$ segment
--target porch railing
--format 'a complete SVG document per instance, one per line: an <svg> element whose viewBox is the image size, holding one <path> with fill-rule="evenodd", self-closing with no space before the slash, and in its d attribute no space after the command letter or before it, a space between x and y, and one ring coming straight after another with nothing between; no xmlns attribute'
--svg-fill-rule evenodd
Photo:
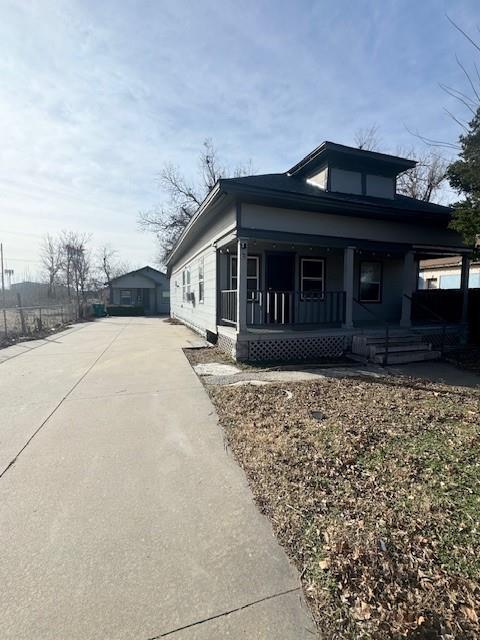
<svg viewBox="0 0 480 640"><path fill-rule="evenodd" d="M260 325L339 325L345 321L345 291L298 291L247 290L247 324L251 326ZM236 290L223 290L221 294L221 317L222 321L232 324L236 323Z"/></svg>
<svg viewBox="0 0 480 640"><path fill-rule="evenodd" d="M222 290L220 293L220 313L221 321L230 324L236 324L237 320L237 292L236 288L231 290Z"/></svg>

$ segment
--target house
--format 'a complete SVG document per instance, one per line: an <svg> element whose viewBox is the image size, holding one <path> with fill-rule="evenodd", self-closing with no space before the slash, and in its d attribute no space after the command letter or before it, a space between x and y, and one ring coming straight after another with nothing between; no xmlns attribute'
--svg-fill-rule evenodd
<svg viewBox="0 0 480 640"><path fill-rule="evenodd" d="M419 289L459 289L461 285L461 267L462 261L461 256L451 256L444 258L423 260L420 264L419 271ZM471 263L469 273L469 288L480 288L480 261L475 261Z"/></svg>
<svg viewBox="0 0 480 640"><path fill-rule="evenodd" d="M434 358L439 354L430 348L438 340L439 326L434 322L425 326L412 326L412 308L415 304L419 260L461 255L462 265L461 288L466 289L470 248L464 245L459 234L448 227L452 211L446 207L409 198L396 193L396 177L416 164L413 160L325 142L284 173L258 175L219 180L182 233L166 261L170 278L172 315L241 360L286 360L338 355L351 350L358 354L379 357L390 346L398 351L397 362L408 360L408 353L416 353L415 359ZM468 296L463 295L460 325L445 329L458 335L466 317ZM394 340L394 344L382 344L384 334L386 340Z"/></svg>
<svg viewBox="0 0 480 640"><path fill-rule="evenodd" d="M109 294L110 304L125 306L132 306L143 307L146 314L168 314L170 311L170 288L168 276L162 272L149 266L146 266L141 268L119 276L111 280L109 284Z"/></svg>

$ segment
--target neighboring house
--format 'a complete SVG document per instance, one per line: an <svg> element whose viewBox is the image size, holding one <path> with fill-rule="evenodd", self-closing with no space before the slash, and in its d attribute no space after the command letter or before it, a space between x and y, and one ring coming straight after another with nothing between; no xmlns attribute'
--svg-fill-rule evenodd
<svg viewBox="0 0 480 640"><path fill-rule="evenodd" d="M219 180L182 233L166 262L170 278L172 315L212 340L237 357L252 360L299 358L338 355L351 348L355 350L367 334L377 339L387 323L398 330L398 340L417 342L411 333L412 301L416 288L419 260L463 254L463 274L468 267L468 248L457 233L448 227L452 211L446 207L409 198L396 193L396 175L416 165L413 160L325 142L286 172ZM463 296L462 321L466 318L467 296ZM430 325L425 332L439 331Z"/></svg>
<svg viewBox="0 0 480 640"><path fill-rule="evenodd" d="M457 256L443 258L424 260L420 263L419 270L419 289L459 289L461 285L461 272L462 258ZM471 262L469 274L469 288L480 288L480 262Z"/></svg>
<svg viewBox="0 0 480 640"><path fill-rule="evenodd" d="M111 280L109 285L110 291L110 303L115 305L128 306L136 306L143 307L146 314L168 314L170 311L170 287L167 275L149 266L144 267L120 276Z"/></svg>

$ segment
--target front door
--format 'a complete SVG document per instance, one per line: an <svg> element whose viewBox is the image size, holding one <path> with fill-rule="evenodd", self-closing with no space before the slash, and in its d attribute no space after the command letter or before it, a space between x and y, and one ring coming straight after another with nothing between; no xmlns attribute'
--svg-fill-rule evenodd
<svg viewBox="0 0 480 640"><path fill-rule="evenodd" d="M295 255L290 253L271 253L266 256L266 323L286 324L293 322L293 308L295 273Z"/></svg>

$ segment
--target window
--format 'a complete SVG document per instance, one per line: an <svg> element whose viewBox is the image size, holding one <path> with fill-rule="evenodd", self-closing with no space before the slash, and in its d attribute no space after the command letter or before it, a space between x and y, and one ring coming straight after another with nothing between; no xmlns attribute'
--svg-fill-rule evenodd
<svg viewBox="0 0 480 640"><path fill-rule="evenodd" d="M260 287L259 266L260 261L258 256L248 256L247 261L247 301L257 300L258 296L258 291ZM232 255L231 257L230 270L230 289L237 289L238 280L237 279L237 257Z"/></svg>
<svg viewBox="0 0 480 640"><path fill-rule="evenodd" d="M469 284L469 288L480 288L480 273L472 273L470 272Z"/></svg>
<svg viewBox="0 0 480 640"><path fill-rule="evenodd" d="M120 290L120 304L123 305L131 305L132 301L131 290Z"/></svg>
<svg viewBox="0 0 480 640"><path fill-rule="evenodd" d="M199 303L203 303L204 299L204 259L203 257L199 259L198 270L198 289L199 293L198 295Z"/></svg>
<svg viewBox="0 0 480 640"><path fill-rule="evenodd" d="M426 279L426 289L437 289L438 287L438 281L436 277L431 277Z"/></svg>
<svg viewBox="0 0 480 640"><path fill-rule="evenodd" d="M359 290L360 302L381 302L382 286L382 264L379 262L360 262L360 285Z"/></svg>
<svg viewBox="0 0 480 640"><path fill-rule="evenodd" d="M460 274L450 274L446 275L440 275L440 289L459 289L461 285L461 278Z"/></svg>
<svg viewBox="0 0 480 640"><path fill-rule="evenodd" d="M301 258L300 265L300 283L301 299L304 300L323 298L324 294L324 267L325 261L322 259Z"/></svg>
<svg viewBox="0 0 480 640"><path fill-rule="evenodd" d="M191 278L190 268L187 268L183 270L182 275L182 299L183 301L187 301L189 297L190 292L190 288Z"/></svg>

